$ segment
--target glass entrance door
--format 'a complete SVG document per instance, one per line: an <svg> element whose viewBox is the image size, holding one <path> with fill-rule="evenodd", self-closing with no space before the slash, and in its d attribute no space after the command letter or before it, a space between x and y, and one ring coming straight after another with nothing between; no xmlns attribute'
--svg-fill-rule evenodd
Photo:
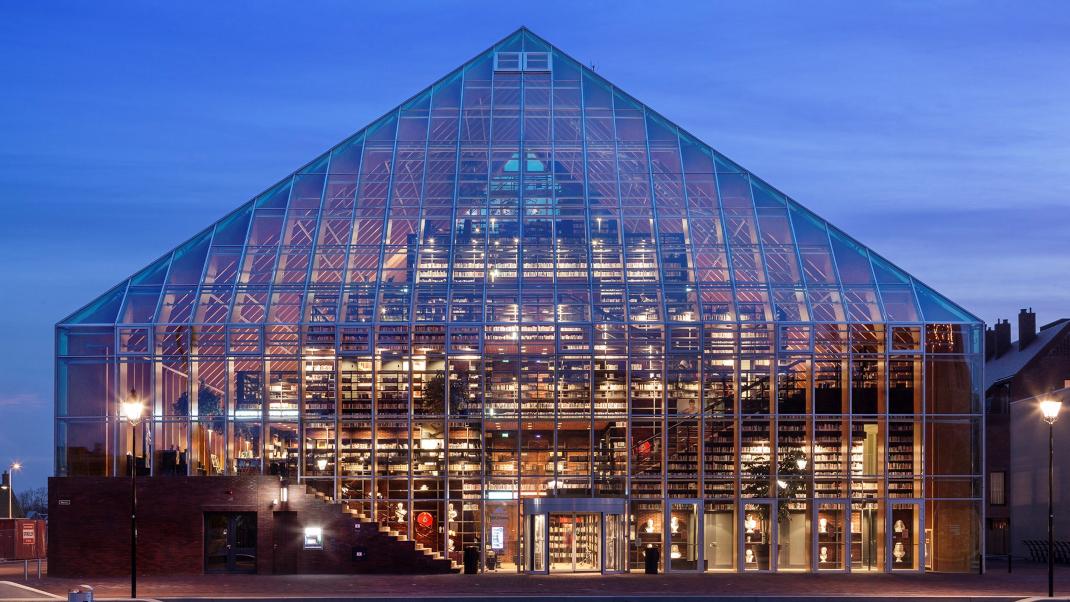
<svg viewBox="0 0 1070 602"><path fill-rule="evenodd" d="M604 572L624 572L626 564L626 533L624 516L619 514L605 514L604 519L604 530L605 536L604 540L605 560Z"/></svg>
<svg viewBox="0 0 1070 602"><path fill-rule="evenodd" d="M549 514L549 571L554 572L573 572L574 522L572 514Z"/></svg>
<svg viewBox="0 0 1070 602"><path fill-rule="evenodd" d="M601 515L597 513L550 513L548 517L549 533L549 572L596 572L601 570Z"/></svg>
<svg viewBox="0 0 1070 602"><path fill-rule="evenodd" d="M546 573L546 548L547 540L546 514L536 514L528 517L527 524L528 528L525 540L527 542L528 564L529 572Z"/></svg>
<svg viewBox="0 0 1070 602"><path fill-rule="evenodd" d="M693 571L699 569L700 544L699 519L701 506L700 502L674 502L669 505L667 518L669 546L669 566L671 571Z"/></svg>
<svg viewBox="0 0 1070 602"><path fill-rule="evenodd" d="M878 504L874 501L852 503L851 508L850 534L851 538L850 553L850 565L852 571L883 571L883 527L880 523Z"/></svg>

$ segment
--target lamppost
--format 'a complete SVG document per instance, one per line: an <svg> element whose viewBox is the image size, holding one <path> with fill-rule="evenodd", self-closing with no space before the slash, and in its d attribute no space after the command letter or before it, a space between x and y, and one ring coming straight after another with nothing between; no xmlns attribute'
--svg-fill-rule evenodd
<svg viewBox="0 0 1070 602"><path fill-rule="evenodd" d="M137 536L137 529L136 516L137 512L136 479L137 466L136 459L136 448L134 442L136 435L136 428L141 419L146 405L137 396L136 390L131 389L129 398L120 404L121 414L131 424L131 460L130 464L131 476L131 598L136 598Z"/></svg>
<svg viewBox="0 0 1070 602"><path fill-rule="evenodd" d="M8 477L8 481L6 487L8 491L8 519L13 519L13 476L14 472L21 469L21 462L15 461L9 466Z"/></svg>
<svg viewBox="0 0 1070 602"><path fill-rule="evenodd" d="M1053 525L1054 519L1053 496L1053 459L1054 455L1053 434L1053 425L1057 421L1062 405L1062 401L1047 399L1039 403L1043 419L1049 425L1049 451L1048 474L1048 551L1047 555L1048 565L1048 597L1054 597L1054 542Z"/></svg>

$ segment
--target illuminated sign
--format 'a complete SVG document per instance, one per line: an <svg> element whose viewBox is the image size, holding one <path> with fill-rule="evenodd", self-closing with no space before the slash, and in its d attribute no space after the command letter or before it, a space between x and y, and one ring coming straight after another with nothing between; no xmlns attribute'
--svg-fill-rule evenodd
<svg viewBox="0 0 1070 602"><path fill-rule="evenodd" d="M304 532L304 549L323 549L323 532L321 527L305 527Z"/></svg>
<svg viewBox="0 0 1070 602"><path fill-rule="evenodd" d="M491 547L495 550L500 550L504 549L504 527L496 526L491 528Z"/></svg>

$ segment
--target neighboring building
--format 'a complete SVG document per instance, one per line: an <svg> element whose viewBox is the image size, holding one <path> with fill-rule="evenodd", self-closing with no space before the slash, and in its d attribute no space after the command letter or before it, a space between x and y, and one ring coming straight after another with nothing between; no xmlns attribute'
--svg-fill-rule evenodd
<svg viewBox="0 0 1070 602"><path fill-rule="evenodd" d="M17 497L17 491L13 491L9 490L10 484L10 473L4 470L0 476L0 518L7 518L9 515L14 518L21 518L25 516Z"/></svg>
<svg viewBox="0 0 1070 602"><path fill-rule="evenodd" d="M1044 325L1037 330L1035 312L1021 308L1018 318L1019 340L1011 342L1011 324L1006 320L998 320L994 327L986 329L985 397L986 401L986 469L987 481L986 504L986 550L989 555L1006 555L1020 546L1021 534L1012 526L1010 508L1017 503L1014 499L1020 488L1011 487L1012 451L1017 449L1018 441L1023 435L1012 422L1012 402L1034 398L1055 390L1070 387L1070 319L1063 318Z"/></svg>
<svg viewBox="0 0 1070 602"><path fill-rule="evenodd" d="M1042 559L1047 546L1049 428L1039 410L1039 401L1046 399L1060 400L1063 404L1061 415L1053 426L1054 455L1052 500L1055 510L1053 536L1063 551L1070 537L1070 486L1070 432L1070 388L1063 388L1037 397L1018 400L1010 403L1010 420L1012 436L1008 482L1012 493L1009 497L1012 552L1016 557L1035 560Z"/></svg>
<svg viewBox="0 0 1070 602"><path fill-rule="evenodd" d="M522 28L57 324L56 477L50 485L54 550L91 538L95 549L123 550L126 479L105 479L137 471L142 499L147 571L256 570L263 572L368 570L384 542L360 534L380 533L456 562L466 546L479 546L488 568L513 571L624 571L642 567L645 548L657 548L668 571L976 571L982 551L982 322L526 29ZM116 416L129 391L150 401L152 419L133 430ZM331 516L304 487L353 511ZM50 572L87 566L72 553L50 563ZM81 515L113 529L77 528ZM394 568L409 561L395 545ZM94 567L123 565L93 557Z"/></svg>

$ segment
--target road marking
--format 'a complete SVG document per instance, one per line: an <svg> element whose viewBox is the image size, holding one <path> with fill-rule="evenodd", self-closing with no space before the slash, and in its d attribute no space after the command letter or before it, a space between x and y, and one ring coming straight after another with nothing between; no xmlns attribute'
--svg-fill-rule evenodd
<svg viewBox="0 0 1070 602"><path fill-rule="evenodd" d="M52 594L48 592L10 581L0 581L0 585L10 586L34 593L47 598L52 599L63 600L63 597Z"/></svg>

